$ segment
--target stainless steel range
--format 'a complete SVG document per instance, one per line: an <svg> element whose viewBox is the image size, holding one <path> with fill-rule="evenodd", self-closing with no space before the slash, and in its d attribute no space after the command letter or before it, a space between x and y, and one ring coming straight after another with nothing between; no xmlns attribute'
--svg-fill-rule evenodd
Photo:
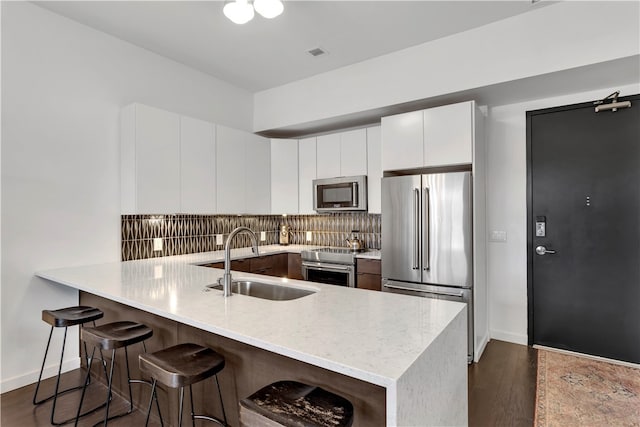
<svg viewBox="0 0 640 427"><path fill-rule="evenodd" d="M319 248L321 249L306 250L301 252L302 264L302 274L305 280L335 285L351 287L355 287L355 268L356 260L355 256L358 252L350 249L336 248Z"/></svg>

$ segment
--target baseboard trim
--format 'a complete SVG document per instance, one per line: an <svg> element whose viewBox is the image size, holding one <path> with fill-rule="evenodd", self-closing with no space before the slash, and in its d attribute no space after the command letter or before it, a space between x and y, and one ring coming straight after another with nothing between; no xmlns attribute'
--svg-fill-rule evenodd
<svg viewBox="0 0 640 427"><path fill-rule="evenodd" d="M3 379L0 383L0 393L8 392L37 382L39 373L39 369L36 371L32 371L25 374L7 379ZM77 369L80 367L80 358L78 357L64 362L63 361L62 370L63 373ZM58 364L54 364L46 366L43 375L43 379L44 379L56 376L58 372Z"/></svg>
<svg viewBox="0 0 640 427"><path fill-rule="evenodd" d="M593 355L586 354L567 350L554 348L535 344L532 348L540 349L573 356L580 357L593 360L600 361L632 368L640 369L640 364L635 364L635 363L616 360Z"/></svg>
<svg viewBox="0 0 640 427"><path fill-rule="evenodd" d="M490 339L494 339L507 342L524 345L528 345L528 338L526 334L515 334L510 332L495 330L490 330Z"/></svg>
<svg viewBox="0 0 640 427"><path fill-rule="evenodd" d="M489 341L489 337L488 334L483 337L481 341L477 342L474 351L474 362L477 363L480 359Z"/></svg>

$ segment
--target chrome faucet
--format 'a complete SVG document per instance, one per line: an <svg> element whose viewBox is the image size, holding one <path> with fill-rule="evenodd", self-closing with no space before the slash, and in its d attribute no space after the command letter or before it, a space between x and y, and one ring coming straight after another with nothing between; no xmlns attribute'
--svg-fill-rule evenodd
<svg viewBox="0 0 640 427"><path fill-rule="evenodd" d="M223 283L223 293L224 297L232 296L231 288L232 286L232 278L230 270L231 263L230 256L230 246L233 239L236 235L242 232L248 232L251 238L253 246L252 250L257 255L259 255L257 235L252 230L247 227L236 227L229 235L226 241L224 251L225 251Z"/></svg>

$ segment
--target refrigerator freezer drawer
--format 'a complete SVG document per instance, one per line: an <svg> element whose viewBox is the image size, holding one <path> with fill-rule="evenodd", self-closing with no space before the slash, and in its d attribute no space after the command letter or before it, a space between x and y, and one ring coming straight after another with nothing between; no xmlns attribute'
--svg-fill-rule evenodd
<svg viewBox="0 0 640 427"><path fill-rule="evenodd" d="M474 350L474 345L473 341L474 333L474 326L473 319L474 315L473 308L473 291L469 288L460 288L437 286L406 282L399 282L383 278L382 287L382 291L428 298L467 303L468 337L468 363L473 362Z"/></svg>

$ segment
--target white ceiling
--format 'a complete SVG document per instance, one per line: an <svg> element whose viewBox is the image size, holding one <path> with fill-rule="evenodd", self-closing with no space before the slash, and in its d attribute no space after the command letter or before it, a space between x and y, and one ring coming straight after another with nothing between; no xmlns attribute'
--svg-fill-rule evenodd
<svg viewBox="0 0 640 427"><path fill-rule="evenodd" d="M251 92L267 89L486 24L538 8L549 3L543 2L532 4L530 0L504 1L300 1L284 0L285 12L271 21L257 16L247 24L237 25L227 20L222 11L224 1L57 1L35 2L40 6L216 77ZM328 51L328 55L313 58L306 50L319 46Z"/></svg>

